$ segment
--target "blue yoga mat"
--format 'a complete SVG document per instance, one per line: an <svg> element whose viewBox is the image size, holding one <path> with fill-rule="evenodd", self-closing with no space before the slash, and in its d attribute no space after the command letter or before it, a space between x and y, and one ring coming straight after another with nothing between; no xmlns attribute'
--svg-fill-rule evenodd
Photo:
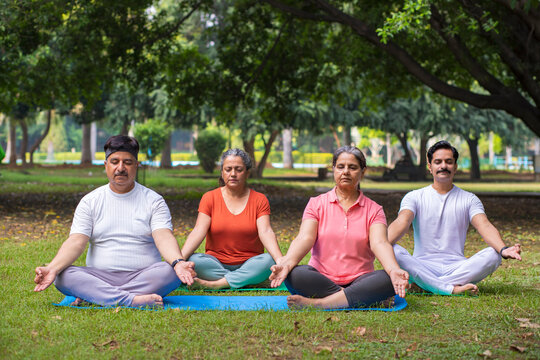
<svg viewBox="0 0 540 360"><path fill-rule="evenodd" d="M286 300L287 296L222 296L200 295L177 295L164 297L164 309L196 310L200 311L209 310L255 311L253 310L279 311L289 310ZM373 307L365 308L353 308L333 309L328 311L355 311L359 310L370 311L381 311L392 312L404 309L407 305L406 300L396 295L394 307L388 308L377 308ZM70 305L76 298L67 296L59 303L53 305L60 306L70 307L78 309L100 309L113 308L114 306L103 307L99 306L72 306ZM138 309L146 309L144 308L135 308Z"/></svg>

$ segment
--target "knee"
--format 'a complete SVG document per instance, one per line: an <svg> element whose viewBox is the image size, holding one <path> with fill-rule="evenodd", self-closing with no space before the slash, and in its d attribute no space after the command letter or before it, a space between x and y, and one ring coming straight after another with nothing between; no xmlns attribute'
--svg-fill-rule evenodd
<svg viewBox="0 0 540 360"><path fill-rule="evenodd" d="M261 262L264 263L264 267L269 269L271 266L275 265L275 262L271 255L267 253L264 253L258 256L259 257Z"/></svg>
<svg viewBox="0 0 540 360"><path fill-rule="evenodd" d="M486 253L487 264L493 269L493 271L497 269L500 265L502 261L502 258L500 254L494 249L490 247L484 250Z"/></svg>

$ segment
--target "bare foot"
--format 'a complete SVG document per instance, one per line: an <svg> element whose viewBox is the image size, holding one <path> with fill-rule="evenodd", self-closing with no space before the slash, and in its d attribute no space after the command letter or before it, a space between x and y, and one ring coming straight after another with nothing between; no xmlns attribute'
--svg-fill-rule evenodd
<svg viewBox="0 0 540 360"><path fill-rule="evenodd" d="M473 295L477 295L478 293L478 288L475 284L469 283L468 284L462 285L458 285L454 286L454 290L453 288L452 294L459 294L463 293L468 292Z"/></svg>
<svg viewBox="0 0 540 360"><path fill-rule="evenodd" d="M198 278L194 278L195 282L196 282L200 285L206 288L213 289L220 289L224 288L229 287L229 284L225 278L223 278L216 280L206 280Z"/></svg>
<svg viewBox="0 0 540 360"><path fill-rule="evenodd" d="M156 294L150 294L146 295L137 295L134 297L130 306L135 307L146 307L144 306L153 307L163 307L163 301L162 297Z"/></svg>
<svg viewBox="0 0 540 360"><path fill-rule="evenodd" d="M384 308L390 308L394 307L395 303L395 298L393 295L385 300L381 301L378 305L379 307Z"/></svg>
<svg viewBox="0 0 540 360"><path fill-rule="evenodd" d="M307 298L303 296L299 295L291 295L287 297L287 304L289 308L294 309L300 309L310 307L318 308L322 308L322 306L318 305L318 303L320 299L312 298Z"/></svg>
<svg viewBox="0 0 540 360"><path fill-rule="evenodd" d="M83 303L83 299L82 299L78 297L71 303L70 302L70 306L78 306L82 304Z"/></svg>

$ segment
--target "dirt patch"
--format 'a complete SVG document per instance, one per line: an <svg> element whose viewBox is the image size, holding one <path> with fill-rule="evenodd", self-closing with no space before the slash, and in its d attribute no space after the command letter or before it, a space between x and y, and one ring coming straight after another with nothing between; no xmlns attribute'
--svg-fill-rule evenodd
<svg viewBox="0 0 540 360"><path fill-rule="evenodd" d="M84 193L53 194L5 193L0 195L0 240L14 239L16 241L35 241L54 234L68 234L74 211ZM540 207L538 198L514 197L480 196L488 216L502 233L515 237L523 233L528 240L538 238L540 226ZM304 209L310 197L319 193L302 190L289 189L266 185L255 186L255 190L265 193L270 201L272 213L271 219L274 230L281 241L291 241L297 235ZM183 238L187 236L192 229L196 220L199 198L184 199L181 193L167 192L165 198L171 210L175 235ZM367 191L366 195L384 207L388 222L392 221L397 215L404 192L371 193Z"/></svg>

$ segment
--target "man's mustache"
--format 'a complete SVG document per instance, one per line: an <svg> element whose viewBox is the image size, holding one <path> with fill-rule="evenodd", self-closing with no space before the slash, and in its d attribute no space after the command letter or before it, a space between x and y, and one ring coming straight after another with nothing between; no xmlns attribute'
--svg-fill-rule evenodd
<svg viewBox="0 0 540 360"><path fill-rule="evenodd" d="M445 172L449 174L450 174L450 171L446 169L442 169L436 172L438 173L436 174Z"/></svg>
<svg viewBox="0 0 540 360"><path fill-rule="evenodd" d="M122 172L117 172L113 175L116 176L126 176L129 174L125 171L120 171Z"/></svg>

